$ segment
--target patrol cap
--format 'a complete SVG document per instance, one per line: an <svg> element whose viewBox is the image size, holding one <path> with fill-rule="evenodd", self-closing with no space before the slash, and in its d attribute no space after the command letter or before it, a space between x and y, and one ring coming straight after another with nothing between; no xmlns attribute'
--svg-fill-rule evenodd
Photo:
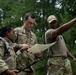
<svg viewBox="0 0 76 75"><path fill-rule="evenodd" d="M54 15L50 15L47 20L48 23L50 23L55 20L57 21L57 19Z"/></svg>

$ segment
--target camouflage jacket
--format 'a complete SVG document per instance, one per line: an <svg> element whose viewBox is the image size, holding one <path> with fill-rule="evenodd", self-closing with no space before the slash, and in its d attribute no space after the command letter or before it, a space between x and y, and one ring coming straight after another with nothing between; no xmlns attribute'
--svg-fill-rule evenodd
<svg viewBox="0 0 76 75"><path fill-rule="evenodd" d="M10 41L8 42L4 39L6 46L8 50L8 53L4 55L5 50L4 47L4 43L1 39L0 42L0 73L5 71L7 69L15 69L16 67L16 57L13 47L12 48L13 45Z"/></svg>
<svg viewBox="0 0 76 75"><path fill-rule="evenodd" d="M16 56L15 52L16 50L14 49L20 49L22 47L21 44L12 43L8 38L8 41L7 41L3 38L1 39L0 40L0 73L1 73L8 69L16 69ZM7 53L5 53L6 49L5 51L5 47L6 45ZM3 39L3 40L2 41L2 39ZM4 46L4 44L5 44L5 45Z"/></svg>
<svg viewBox="0 0 76 75"><path fill-rule="evenodd" d="M23 27L19 27L14 29L15 30L16 38L16 43L21 44L25 43L26 44L30 44L28 45L32 46L37 43L37 38L35 34L31 31L30 32L26 31ZM24 52L20 54L18 54L17 59L17 67L20 68L24 67L25 66L31 62L35 61L34 60L34 54L30 53L25 51L26 52ZM31 67L34 72L34 67L32 65ZM25 69L28 70L30 69Z"/></svg>
<svg viewBox="0 0 76 75"><path fill-rule="evenodd" d="M28 44L31 46L32 46L37 43L37 38L35 34L31 31L26 31L23 27L19 27L14 29L15 30L15 34L16 36L15 37L16 43L23 44L23 43Z"/></svg>

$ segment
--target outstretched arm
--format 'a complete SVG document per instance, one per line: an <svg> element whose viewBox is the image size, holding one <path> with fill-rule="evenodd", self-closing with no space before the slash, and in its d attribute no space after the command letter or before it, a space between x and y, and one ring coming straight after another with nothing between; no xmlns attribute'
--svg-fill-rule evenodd
<svg viewBox="0 0 76 75"><path fill-rule="evenodd" d="M52 35L53 39L54 38L68 30L76 23L76 18L73 19L67 23L64 24L56 29L55 30Z"/></svg>

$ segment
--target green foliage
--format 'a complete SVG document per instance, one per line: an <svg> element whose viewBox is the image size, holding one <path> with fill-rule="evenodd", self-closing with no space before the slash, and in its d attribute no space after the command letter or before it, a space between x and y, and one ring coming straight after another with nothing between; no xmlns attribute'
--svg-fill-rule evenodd
<svg viewBox="0 0 76 75"><path fill-rule="evenodd" d="M70 48L74 45L72 45L73 43L73 39L74 41L73 37L70 37L74 35L73 34L72 29L69 29L68 31L64 33L65 40L68 46L68 43ZM63 24L68 22L70 20L71 16L66 10L66 6L64 9L64 14L61 13L60 15L61 21L61 25L63 25Z"/></svg>
<svg viewBox="0 0 76 75"><path fill-rule="evenodd" d="M34 25L33 32L37 35L38 41L38 43L44 43L44 38L42 38L45 33L45 32L48 28L47 23L47 17L52 14L56 15L59 21L59 25L61 25L69 21L73 18L76 17L76 0L0 0L0 26L8 25L12 25L14 27L22 26L23 24L22 20L21 20L26 13L32 11L30 12L34 12L36 16L36 24ZM65 39L68 47L75 50L76 49L75 44L76 46L75 42L76 38L76 26L75 24L72 28L65 33L64 34ZM47 52L45 52L43 57L44 57L42 61L41 61L36 65L37 73L36 71L37 75L45 75L46 73L46 65L45 67L47 60L46 56ZM72 63L74 75L76 74L75 69L76 71L76 68L74 68L75 64L73 66L73 61ZM41 73L42 71L43 73L43 74ZM57 7L58 6L60 7Z"/></svg>
<svg viewBox="0 0 76 75"><path fill-rule="evenodd" d="M73 74L74 75L76 75L76 62L72 61L74 60L69 59L71 63ZM70 52L75 56L76 56L76 52L75 49L76 51L76 47L74 50L73 48Z"/></svg>

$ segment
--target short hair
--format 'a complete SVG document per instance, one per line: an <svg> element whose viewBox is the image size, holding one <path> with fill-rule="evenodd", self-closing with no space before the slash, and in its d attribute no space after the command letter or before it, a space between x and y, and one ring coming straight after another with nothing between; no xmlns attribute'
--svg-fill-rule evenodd
<svg viewBox="0 0 76 75"><path fill-rule="evenodd" d="M4 37L6 34L6 32L10 32L12 29L12 27L10 26L2 26L0 29L0 37Z"/></svg>
<svg viewBox="0 0 76 75"><path fill-rule="evenodd" d="M31 12L30 12L26 13L26 15L24 17L25 20L28 20L28 17L30 17L34 19L35 19L35 15Z"/></svg>

